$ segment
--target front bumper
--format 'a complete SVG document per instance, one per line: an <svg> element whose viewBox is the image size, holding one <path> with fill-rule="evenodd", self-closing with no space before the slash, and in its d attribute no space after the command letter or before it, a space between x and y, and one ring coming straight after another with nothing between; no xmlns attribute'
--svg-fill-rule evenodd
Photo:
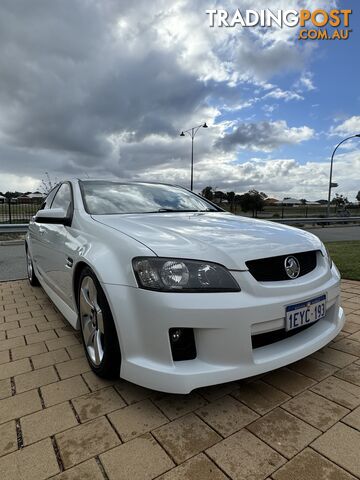
<svg viewBox="0 0 360 480"><path fill-rule="evenodd" d="M345 322L344 310L339 306L340 277L335 265L331 269L320 259L318 268L309 274L292 281L259 283L247 272L232 272L241 287L241 292L231 293L169 293L148 291L133 287L103 284L112 310L119 338L122 355L121 377L142 386L171 393L188 393L196 388L231 381L256 375L287 365L313 353L327 344L339 333ZM285 306L317 297L325 293L327 297L327 315L315 324L291 337L256 349L252 347L251 336L284 328L285 324ZM197 357L193 360L173 362L169 340L169 328L186 327L194 329Z"/></svg>

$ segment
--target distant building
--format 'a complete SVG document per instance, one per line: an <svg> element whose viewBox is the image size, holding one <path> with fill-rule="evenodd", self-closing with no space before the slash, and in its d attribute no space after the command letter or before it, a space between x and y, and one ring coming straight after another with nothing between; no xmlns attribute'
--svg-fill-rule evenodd
<svg viewBox="0 0 360 480"><path fill-rule="evenodd" d="M0 196L0 204L2 204L6 202L6 197L5 197L1 195Z"/></svg>
<svg viewBox="0 0 360 480"><path fill-rule="evenodd" d="M31 193L26 196L29 198L34 199L38 199L42 200L45 196L45 195L39 192L33 192L35 193Z"/></svg>
<svg viewBox="0 0 360 480"><path fill-rule="evenodd" d="M37 203L41 203L41 202L45 196L45 195L39 192L36 192L32 193L24 194L16 198L16 203L26 204Z"/></svg>
<svg viewBox="0 0 360 480"><path fill-rule="evenodd" d="M305 202L299 199L291 198L287 198L280 201L279 202L278 200L277 205L291 206L310 205L319 205L321 204L317 201L305 201Z"/></svg>
<svg viewBox="0 0 360 480"><path fill-rule="evenodd" d="M30 198L26 195L22 195L13 199L16 203L23 204L28 204L32 203L32 199Z"/></svg>
<svg viewBox="0 0 360 480"><path fill-rule="evenodd" d="M295 206L302 205L302 201L298 199L292 198L287 198L277 202L277 204L288 206Z"/></svg>
<svg viewBox="0 0 360 480"><path fill-rule="evenodd" d="M275 198L269 197L268 197L264 200L264 204L268 206L271 205L277 205L279 202L279 200Z"/></svg>

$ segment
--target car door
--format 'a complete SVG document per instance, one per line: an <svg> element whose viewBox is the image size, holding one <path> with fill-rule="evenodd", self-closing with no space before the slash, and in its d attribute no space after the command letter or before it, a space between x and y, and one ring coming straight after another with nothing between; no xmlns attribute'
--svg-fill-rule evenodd
<svg viewBox="0 0 360 480"><path fill-rule="evenodd" d="M71 258L71 254L67 240L68 238L68 230L70 227L59 224L43 223L39 224L40 238L38 250L38 262L41 268L40 272L47 284L68 304L70 304L69 293L72 283L71 270L69 263ZM72 188L70 182L64 182L60 186L55 195L50 208L61 208L71 216L74 209Z"/></svg>
<svg viewBox="0 0 360 480"><path fill-rule="evenodd" d="M43 225L39 223L37 223L34 216L30 222L29 227L29 246L31 254L32 259L38 271L43 278L44 276L44 270L46 270L46 266L44 264L46 261L46 257L42 257L43 250L42 245L44 230ZM50 209L52 203L54 199L56 193L60 186L58 185L50 191L41 206L39 210L46 209Z"/></svg>

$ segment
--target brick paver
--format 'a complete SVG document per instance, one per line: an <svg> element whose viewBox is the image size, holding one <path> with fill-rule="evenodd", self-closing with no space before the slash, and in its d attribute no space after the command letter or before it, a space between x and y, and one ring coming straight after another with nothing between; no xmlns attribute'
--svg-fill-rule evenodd
<svg viewBox="0 0 360 480"><path fill-rule="evenodd" d="M104 480L101 468L98 463L95 459L91 459L86 461L59 474L53 477L52 476L52 480Z"/></svg>
<svg viewBox="0 0 360 480"><path fill-rule="evenodd" d="M125 442L139 436L167 423L168 421L166 417L161 412L150 400L145 400L116 411L108 415L111 422L119 434L122 440Z"/></svg>
<svg viewBox="0 0 360 480"><path fill-rule="evenodd" d="M71 401L82 423L122 408L127 405L126 404L116 391L111 386L88 394L81 397L77 397Z"/></svg>
<svg viewBox="0 0 360 480"><path fill-rule="evenodd" d="M11 453L0 458L0 471L3 479L40 480L44 480L56 474L60 471L56 456L50 438L47 439Z"/></svg>
<svg viewBox="0 0 360 480"><path fill-rule="evenodd" d="M100 459L110 480L135 480L152 479L173 467L174 463L150 434L145 434L144 436L137 438L101 455Z"/></svg>
<svg viewBox="0 0 360 480"><path fill-rule="evenodd" d="M249 478L258 480L266 478L286 462L285 458L280 455L273 449L246 429L243 429L215 445L206 452L215 463L219 465L232 480L248 480Z"/></svg>
<svg viewBox="0 0 360 480"><path fill-rule="evenodd" d="M5 380L0 380L0 399L3 399L8 397L11 396L12 392L11 385L11 380L9 379L3 379Z"/></svg>
<svg viewBox="0 0 360 480"><path fill-rule="evenodd" d="M22 430L23 441L25 445L32 443L68 429L79 424L70 405L67 401L66 403L56 405L42 410L33 414L25 416L20 419L21 430Z"/></svg>
<svg viewBox="0 0 360 480"><path fill-rule="evenodd" d="M343 480L355 480L355 478L339 467L316 452L310 449L306 449L272 475L274 480L288 480L292 479L305 480L320 480L324 479Z"/></svg>
<svg viewBox="0 0 360 480"><path fill-rule="evenodd" d="M344 407L310 391L306 391L282 405L282 408L320 430L325 431L337 422L350 411Z"/></svg>
<svg viewBox="0 0 360 480"><path fill-rule="evenodd" d="M360 458L359 454L360 438L360 432L339 422L313 443L313 448L323 455L349 471L354 475L360 476Z"/></svg>
<svg viewBox="0 0 360 480"><path fill-rule="evenodd" d="M281 369L256 378L196 390L191 395L168 395L137 386L123 380L108 381L99 378L89 370L79 336L53 306L41 288L33 288L26 281L2 282L0 287L0 477L8 480L33 479L150 480L249 480L317 480L324 479L353 480L360 477L360 282L343 280L342 284L343 304L347 313L347 322L341 334L326 347L307 358Z"/></svg>
<svg viewBox="0 0 360 480"><path fill-rule="evenodd" d="M77 426L55 436L65 468L68 468L84 461L94 456L113 448L121 443L113 428L111 426L107 418L104 416L90 422Z"/></svg>
<svg viewBox="0 0 360 480"><path fill-rule="evenodd" d="M154 436L177 463L179 464L213 445L221 440L221 437L195 414L192 413L177 419L153 431Z"/></svg>
<svg viewBox="0 0 360 480"><path fill-rule="evenodd" d="M0 425L0 457L14 451L18 448L16 428L16 421L12 421L7 423Z"/></svg>

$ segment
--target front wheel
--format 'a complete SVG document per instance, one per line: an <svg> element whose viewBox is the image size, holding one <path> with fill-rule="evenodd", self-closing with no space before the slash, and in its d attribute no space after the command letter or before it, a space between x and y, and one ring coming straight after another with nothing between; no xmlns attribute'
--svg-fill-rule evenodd
<svg viewBox="0 0 360 480"><path fill-rule="evenodd" d="M118 338L114 322L109 305L100 284L92 270L87 267L82 272L80 276L78 295L78 299L80 322L84 346L88 361L94 373L103 378L115 378L119 377L121 357Z"/></svg>
<svg viewBox="0 0 360 480"><path fill-rule="evenodd" d="M29 251L28 247L26 247L26 258L27 268L27 272L29 283L33 286L39 286L40 284L34 270L33 262Z"/></svg>

